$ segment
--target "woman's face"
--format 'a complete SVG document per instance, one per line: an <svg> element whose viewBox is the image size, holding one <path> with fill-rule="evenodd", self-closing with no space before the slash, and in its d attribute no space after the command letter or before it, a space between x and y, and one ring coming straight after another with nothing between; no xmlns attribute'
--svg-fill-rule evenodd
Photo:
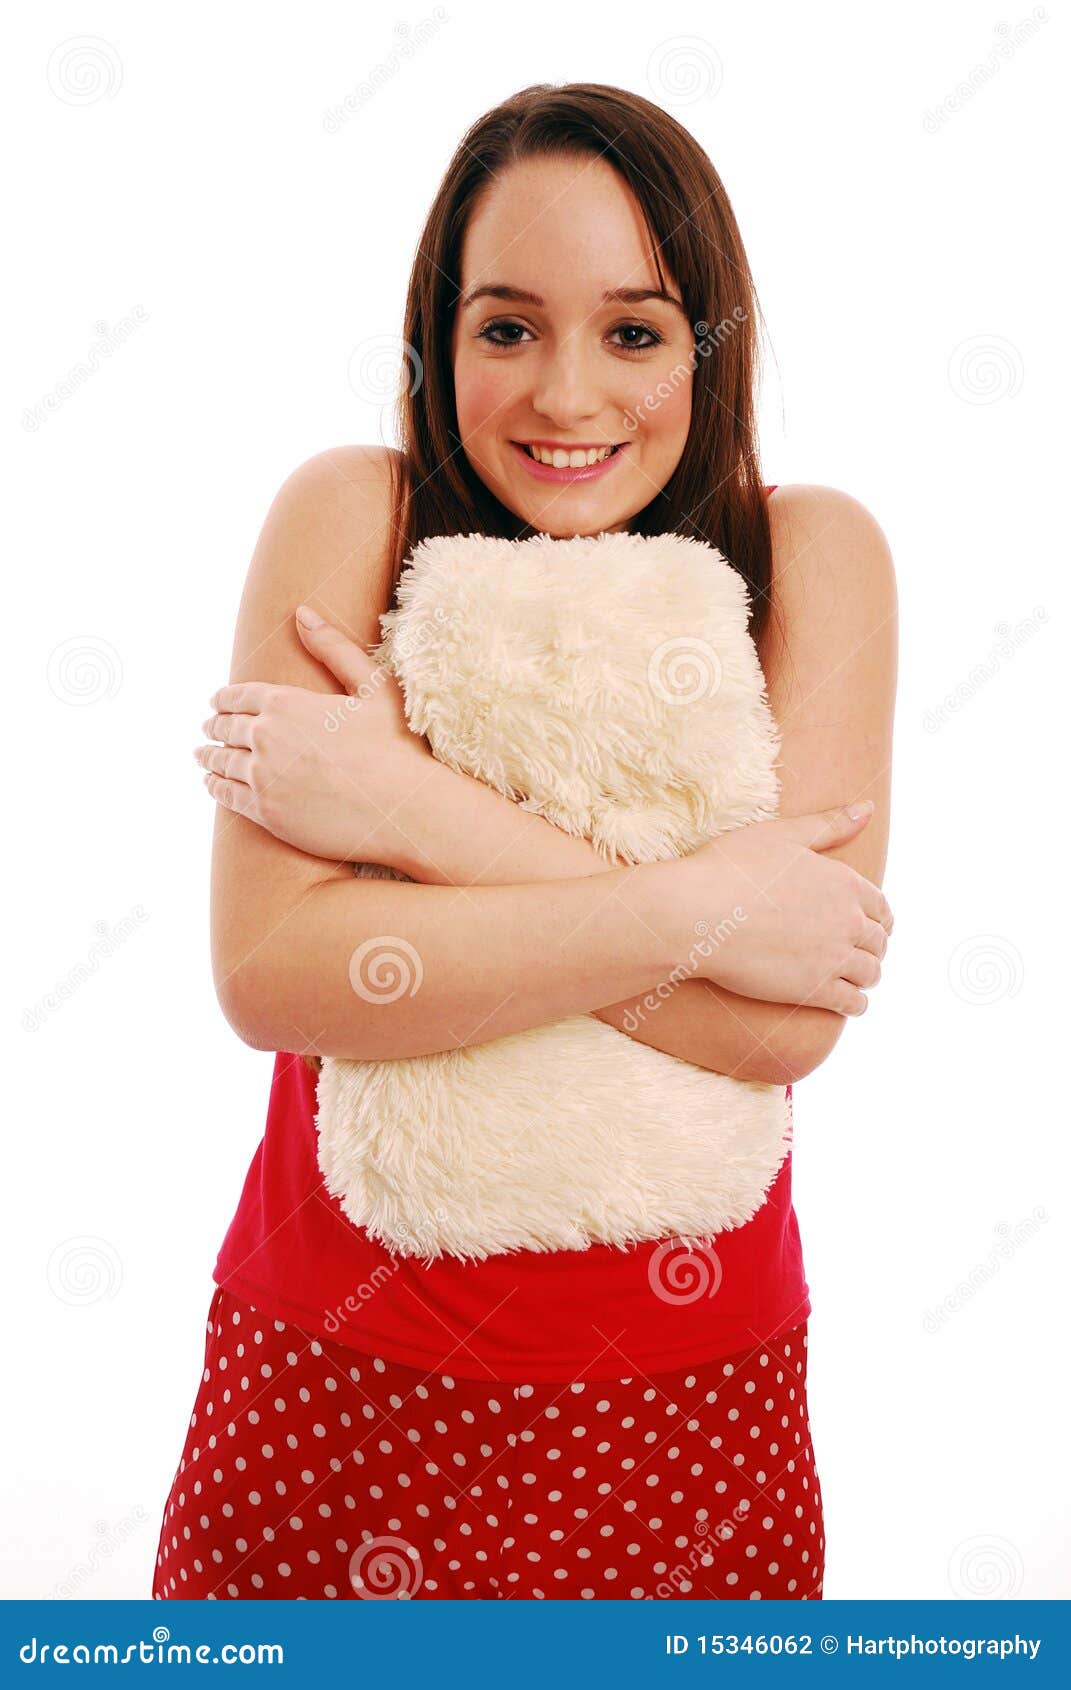
<svg viewBox="0 0 1071 1690"><path fill-rule="evenodd" d="M625 183L606 161L592 156L532 160L513 165L492 182L470 217L463 243L461 293L454 320L452 350L457 412L462 446L476 473L506 507L537 530L562 538L623 530L664 486L681 458L690 425L694 336L674 281L666 273L667 297L605 299L607 293L626 289L657 294L659 285L639 206ZM534 462L523 448L534 443L553 453L619 446L607 463L561 468Z"/></svg>

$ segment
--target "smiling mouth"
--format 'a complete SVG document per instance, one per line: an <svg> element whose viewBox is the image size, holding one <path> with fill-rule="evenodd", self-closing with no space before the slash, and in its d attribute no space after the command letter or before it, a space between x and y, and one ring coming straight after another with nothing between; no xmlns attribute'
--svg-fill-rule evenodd
<svg viewBox="0 0 1071 1690"><path fill-rule="evenodd" d="M588 467L606 460L621 450L621 444L612 444L602 447L580 448L537 448L525 442L513 442L533 461L542 464L546 467L575 469Z"/></svg>

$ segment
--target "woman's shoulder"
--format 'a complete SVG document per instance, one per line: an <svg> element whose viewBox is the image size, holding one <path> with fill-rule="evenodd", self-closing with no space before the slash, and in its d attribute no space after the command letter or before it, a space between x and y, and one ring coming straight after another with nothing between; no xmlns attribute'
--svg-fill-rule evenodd
<svg viewBox="0 0 1071 1690"><path fill-rule="evenodd" d="M363 508L388 496L404 463L404 455L395 448L383 445L365 445L345 444L319 451L302 461L285 480L280 491L293 499L311 501L330 515L343 519L348 508Z"/></svg>
<svg viewBox="0 0 1071 1690"><path fill-rule="evenodd" d="M774 661L773 623L777 621L790 644L794 641L834 640L846 649L882 628L895 632L897 597L895 570L888 541L875 516L861 501L841 489L815 484L779 484L767 499L771 534L771 599L778 613L768 624L771 634L769 660Z"/></svg>
<svg viewBox="0 0 1071 1690"><path fill-rule="evenodd" d="M794 521L821 526L831 521L852 520L861 527L871 524L877 528L877 520L862 502L842 489L816 484L779 483L775 485L767 500L771 518L783 523Z"/></svg>
<svg viewBox="0 0 1071 1690"><path fill-rule="evenodd" d="M818 484L778 484L767 500L771 532L773 586L792 575L812 578L817 571L825 575L841 575L858 587L868 581L877 595L887 594L895 579L888 541L875 515L858 499L842 489Z"/></svg>
<svg viewBox="0 0 1071 1690"><path fill-rule="evenodd" d="M379 637L378 618L389 599L393 581L393 558L397 497L401 483L402 453L385 445L346 445L321 450L297 464L279 487L265 523L258 551L267 555L274 594L296 603L306 600L328 617L338 618L363 643Z"/></svg>

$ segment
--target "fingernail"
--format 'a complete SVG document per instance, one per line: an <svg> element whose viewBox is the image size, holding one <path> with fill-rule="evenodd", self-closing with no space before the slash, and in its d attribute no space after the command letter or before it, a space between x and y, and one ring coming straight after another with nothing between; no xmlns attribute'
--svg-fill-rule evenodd
<svg viewBox="0 0 1071 1690"><path fill-rule="evenodd" d="M308 628L316 628L323 625L324 619L316 612L306 605L300 605L296 613L298 621Z"/></svg>
<svg viewBox="0 0 1071 1690"><path fill-rule="evenodd" d="M853 805L849 807L847 813L851 820L860 819L871 811L874 806L872 800L868 800Z"/></svg>

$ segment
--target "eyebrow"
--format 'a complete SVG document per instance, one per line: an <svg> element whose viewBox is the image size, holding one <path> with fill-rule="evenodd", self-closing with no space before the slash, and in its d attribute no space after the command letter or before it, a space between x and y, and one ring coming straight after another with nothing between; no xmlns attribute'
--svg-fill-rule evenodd
<svg viewBox="0 0 1071 1690"><path fill-rule="evenodd" d="M529 304L541 308L545 306L545 299L535 293L506 284L482 286L469 291L459 302L461 310L466 308L482 298L489 297L520 304ZM664 289L634 288L623 287L604 291L602 298L603 303L639 304L652 299L661 300L676 306L683 311L684 307L679 298Z"/></svg>

